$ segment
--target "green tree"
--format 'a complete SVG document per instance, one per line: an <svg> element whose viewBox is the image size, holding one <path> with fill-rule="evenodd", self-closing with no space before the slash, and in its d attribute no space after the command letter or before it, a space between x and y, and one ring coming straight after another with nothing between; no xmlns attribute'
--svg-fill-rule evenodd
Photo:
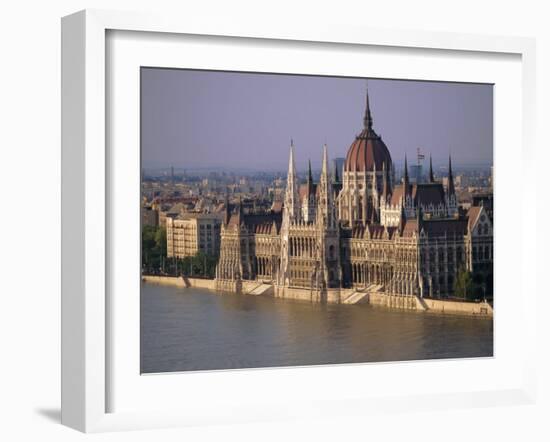
<svg viewBox="0 0 550 442"><path fill-rule="evenodd" d="M155 245L160 255L166 257L167 253L167 240L166 229L163 227L158 227L155 233L154 240L155 238Z"/></svg>
<svg viewBox="0 0 550 442"><path fill-rule="evenodd" d="M218 257L213 255L209 255L199 251L195 256L182 258L178 260L178 274L182 273L187 276L203 277L212 278L215 276L215 270L217 263Z"/></svg>
<svg viewBox="0 0 550 442"><path fill-rule="evenodd" d="M461 268L458 273L455 279L454 286L454 291L456 296L460 296L464 299L473 299L475 296L474 284L471 272L467 271L465 268Z"/></svg>
<svg viewBox="0 0 550 442"><path fill-rule="evenodd" d="M166 231L164 227L150 226L143 226L142 231L141 246L142 244L142 266L145 272L151 272L156 273L163 267L167 270L167 258Z"/></svg>

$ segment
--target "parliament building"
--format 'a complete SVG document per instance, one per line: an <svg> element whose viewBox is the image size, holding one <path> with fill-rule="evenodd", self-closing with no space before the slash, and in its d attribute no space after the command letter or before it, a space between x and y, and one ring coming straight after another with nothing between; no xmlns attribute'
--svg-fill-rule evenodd
<svg viewBox="0 0 550 442"><path fill-rule="evenodd" d="M482 206L471 207L467 212L460 209L457 200L450 157L446 187L434 178L431 161L427 182L410 182L406 157L403 179L396 183L395 169L389 149L375 130L367 93L363 128L349 147L341 176L337 170L330 174L327 146L323 146L321 175L317 183L312 180L311 165L305 184L299 182L296 172L293 143L291 142L286 188L282 209L260 214L244 212L240 204L231 209L227 202L221 226L221 238L219 260L216 270L216 287L221 290L240 292L252 283L271 287L274 296L309 300L319 302L350 303L370 294L398 299L445 298L453 295L455 278L460 270L487 271L492 268L493 242L492 220Z"/></svg>

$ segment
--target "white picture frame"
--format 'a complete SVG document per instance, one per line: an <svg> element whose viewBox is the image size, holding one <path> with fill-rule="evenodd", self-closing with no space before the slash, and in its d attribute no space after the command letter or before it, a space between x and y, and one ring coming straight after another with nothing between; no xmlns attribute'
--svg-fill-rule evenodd
<svg viewBox="0 0 550 442"><path fill-rule="evenodd" d="M282 24L233 22L223 23L203 21L190 17L172 17L109 11L87 10L63 18L62 25L62 423L85 432L206 424L220 422L244 422L269 419L355 414L364 415L379 409L391 412L412 408L432 409L534 402L536 392L535 371L535 322L527 313L527 305L536 303L534 279L521 278L521 296L518 301L518 309L526 313L518 317L526 340L521 362L523 369L521 382L487 390L477 389L460 393L445 393L408 396L403 395L340 397L335 393L324 400L316 399L303 408L301 402L291 399L285 409L275 406L271 409L255 410L251 401L237 404L238 414L209 412L200 407L191 415L188 410L109 412L108 395L112 387L108 375L113 356L107 339L111 318L107 296L110 234L107 224L109 201L107 135L106 33L110 31L141 31L183 36L190 35L232 37L292 42L329 43L375 46L381 48L425 49L476 53L480 58L485 54L509 54L521 57L521 148L524 177L534 170L534 146L533 133L535 98L535 47L533 39L408 31L396 31L338 26L307 25L296 28ZM532 188L521 188L520 195L525 207L535 207L536 195ZM535 255L535 244L522 232L521 256ZM298 376L298 371L287 369L284 376ZM526 275L528 265L522 265L521 274ZM355 366L354 371L362 370L362 366ZM344 366L335 370L347 370Z"/></svg>

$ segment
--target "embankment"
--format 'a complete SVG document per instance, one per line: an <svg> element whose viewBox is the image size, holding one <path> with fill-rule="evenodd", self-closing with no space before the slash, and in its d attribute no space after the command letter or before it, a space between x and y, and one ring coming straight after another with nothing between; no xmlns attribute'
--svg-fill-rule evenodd
<svg viewBox="0 0 550 442"><path fill-rule="evenodd" d="M142 275L142 281L149 283L179 287L184 288L192 287L213 290L219 290L214 279L199 278L187 277L188 276L180 277L149 275ZM255 281L242 281L242 294L273 294L272 286L266 287L266 284L259 283Z"/></svg>
<svg viewBox="0 0 550 442"><path fill-rule="evenodd" d="M493 309L487 302L470 302L422 298L415 296L396 296L374 291L362 295L361 302L384 307L408 310L414 310L438 313L489 318L493 318ZM268 295L277 297L304 301L324 303L346 303L345 300L354 295L354 291L350 289L331 289L320 291L300 288L278 287L256 281L241 281L238 291L227 285L225 291L236 291L240 293L254 295ZM145 275L141 277L144 282L165 285L169 285L182 288L193 287L217 291L224 291L224 289L219 287L214 279L206 279L200 278Z"/></svg>
<svg viewBox="0 0 550 442"><path fill-rule="evenodd" d="M168 285L185 288L186 287L194 287L215 290L216 288L215 280L211 279L184 277L161 276L153 275L142 275L142 281L149 283L159 284L164 285Z"/></svg>

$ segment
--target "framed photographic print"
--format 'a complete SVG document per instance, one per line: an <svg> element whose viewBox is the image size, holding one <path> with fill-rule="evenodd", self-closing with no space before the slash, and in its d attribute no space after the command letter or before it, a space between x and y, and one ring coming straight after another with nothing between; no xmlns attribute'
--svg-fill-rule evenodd
<svg viewBox="0 0 550 442"><path fill-rule="evenodd" d="M67 425L85 431L360 414L416 408L439 408L531 402L534 393L533 322L527 312L535 292L522 264L529 250L521 221L524 211L510 218L510 208L528 204L534 196L519 184L529 169L534 88L533 42L527 39L383 31L370 29L257 27L239 23L217 25L136 14L87 11L63 18L63 362L62 421Z"/></svg>

